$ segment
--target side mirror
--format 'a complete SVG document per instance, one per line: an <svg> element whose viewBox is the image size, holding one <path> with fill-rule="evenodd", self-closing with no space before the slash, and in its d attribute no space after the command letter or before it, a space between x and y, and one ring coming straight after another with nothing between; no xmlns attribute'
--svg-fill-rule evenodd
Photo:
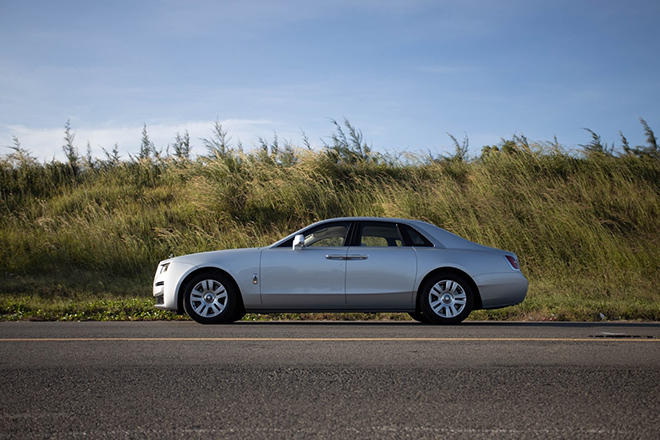
<svg viewBox="0 0 660 440"><path fill-rule="evenodd" d="M293 250L301 250L304 248L304 244L305 240L304 235L300 234L295 236L293 242L293 247L292 245Z"/></svg>

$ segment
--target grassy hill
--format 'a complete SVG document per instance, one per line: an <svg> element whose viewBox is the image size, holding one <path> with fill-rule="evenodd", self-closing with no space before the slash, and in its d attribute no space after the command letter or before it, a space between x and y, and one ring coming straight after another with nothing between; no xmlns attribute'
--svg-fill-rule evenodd
<svg viewBox="0 0 660 440"><path fill-rule="evenodd" d="M260 140L260 148L248 153L230 147L219 123L213 138L204 140L208 155L191 157L189 140L178 135L169 153L156 152L146 139L139 157L122 161L114 150L104 160L80 157L70 141L67 162L39 163L16 142L13 152L0 158L0 319L170 319L174 315L154 310L150 298L151 282L157 263L169 255L219 249L267 245L290 232L321 218L358 215L424 219L475 242L517 252L530 285L528 297L522 305L495 311L473 313L475 319L534 319L581 320L616 319L660 320L660 158L654 136L646 147L628 147L616 155L595 135L581 154L569 154L556 144L531 144L522 136L483 149L479 157L468 158L466 146L455 142L456 153L450 156L401 155L397 157L375 153L363 142L361 133L349 124L339 125L322 151L300 149L273 141Z"/></svg>

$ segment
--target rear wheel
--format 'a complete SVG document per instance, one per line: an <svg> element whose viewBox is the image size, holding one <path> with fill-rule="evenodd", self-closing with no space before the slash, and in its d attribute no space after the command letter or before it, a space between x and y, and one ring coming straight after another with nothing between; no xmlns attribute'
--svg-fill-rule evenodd
<svg viewBox="0 0 660 440"><path fill-rule="evenodd" d="M243 316L242 308L237 290L232 281L222 274L215 272L204 272L191 279L184 291L184 308L187 314L195 321L204 324L216 324L233 322Z"/></svg>
<svg viewBox="0 0 660 440"><path fill-rule="evenodd" d="M420 303L420 309L424 316L430 321L436 324L456 324L462 322L469 315L472 310L474 301L474 294L470 285L463 277L452 273L439 273L431 278L424 286L421 292Z"/></svg>

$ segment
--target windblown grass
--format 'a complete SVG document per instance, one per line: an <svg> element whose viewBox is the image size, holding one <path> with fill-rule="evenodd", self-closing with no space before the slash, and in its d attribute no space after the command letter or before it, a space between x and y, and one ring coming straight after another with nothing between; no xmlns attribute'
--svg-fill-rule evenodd
<svg viewBox="0 0 660 440"><path fill-rule="evenodd" d="M170 256L209 250L267 245L298 228L323 218L359 215L423 219L476 242L517 252L530 282L529 296L521 306L474 313L473 319L534 319L585 320L609 319L660 320L660 160L640 154L605 154L571 155L556 146L530 145L518 138L468 161L462 156L435 158L412 155L396 158L375 154L361 144L361 134L357 131L342 138L340 132L323 151L300 150L263 141L261 150L249 153L218 147L213 155L194 158L170 156L145 157L128 161L100 160L40 164L20 149L0 159L0 319L169 319L173 315L153 309L150 297L151 280L158 261ZM377 319L404 319L405 315L377 315ZM372 315L338 315L343 319L363 319ZM282 314L278 319L313 316ZM247 319L263 319L252 314Z"/></svg>

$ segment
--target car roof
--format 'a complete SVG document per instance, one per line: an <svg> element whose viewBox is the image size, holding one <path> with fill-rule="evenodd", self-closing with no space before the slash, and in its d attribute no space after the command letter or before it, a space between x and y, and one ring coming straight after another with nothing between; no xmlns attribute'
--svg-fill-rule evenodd
<svg viewBox="0 0 660 440"><path fill-rule="evenodd" d="M362 221L372 221L407 224L418 230L438 248L468 249L479 250L494 249L470 241L434 225L430 223L418 220L384 217L339 217L335 218L331 218L319 221L309 225L300 230L293 233L271 245L271 247L275 247L286 241L302 231L307 229L324 223L345 221L349 222Z"/></svg>

